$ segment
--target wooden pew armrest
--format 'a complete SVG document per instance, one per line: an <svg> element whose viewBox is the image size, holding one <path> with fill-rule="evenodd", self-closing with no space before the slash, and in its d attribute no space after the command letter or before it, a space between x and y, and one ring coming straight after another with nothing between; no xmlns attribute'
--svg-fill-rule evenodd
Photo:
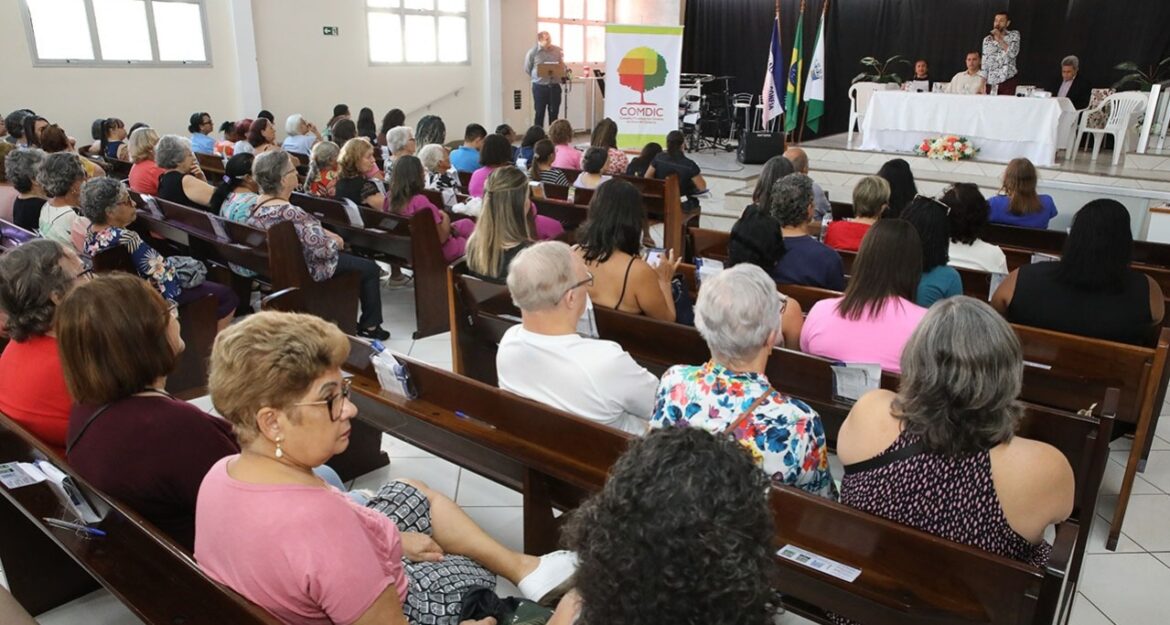
<svg viewBox="0 0 1170 625"><path fill-rule="evenodd" d="M1067 574L1075 554L1076 545L1081 528L1076 521L1071 519L1058 524L1055 528L1056 535L1053 541L1051 554L1045 568L1048 574L1063 577Z"/></svg>

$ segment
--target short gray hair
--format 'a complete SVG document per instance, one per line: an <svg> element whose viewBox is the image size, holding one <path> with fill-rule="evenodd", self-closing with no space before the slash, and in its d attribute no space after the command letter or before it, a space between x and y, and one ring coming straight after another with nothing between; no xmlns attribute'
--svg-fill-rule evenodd
<svg viewBox="0 0 1170 625"><path fill-rule="evenodd" d="M37 148L30 148L23 150L14 150L5 157L5 171L8 179L19 193L31 193L33 183L37 180L38 171L46 156L45 152Z"/></svg>
<svg viewBox="0 0 1170 625"><path fill-rule="evenodd" d="M573 252L567 244L559 241L547 241L534 244L520 252L510 264L508 270L507 284L514 304L524 311L539 311L554 307L578 280L574 273Z"/></svg>
<svg viewBox="0 0 1170 625"><path fill-rule="evenodd" d="M399 126L388 130L386 137L387 146L391 152L396 152L405 148L411 138L414 137L414 129L408 126Z"/></svg>
<svg viewBox="0 0 1170 625"><path fill-rule="evenodd" d="M299 127L300 123L304 118L302 114L297 113L289 116L286 119L285 129L287 134L295 136L299 134Z"/></svg>
<svg viewBox="0 0 1170 625"><path fill-rule="evenodd" d="M725 365L729 363L741 363L754 357L767 342L771 334L779 329L781 313L784 306L784 298L777 290L774 279L758 266L748 263L740 263L703 282L695 307L695 325L715 359Z"/></svg>
<svg viewBox="0 0 1170 625"><path fill-rule="evenodd" d="M186 159L188 155L193 153L190 140L185 137L169 134L160 138L155 148L155 162L161 169L174 169Z"/></svg>
<svg viewBox="0 0 1170 625"><path fill-rule="evenodd" d="M277 149L258 155L253 162L252 175L254 180L264 194L273 195L278 194L282 189L283 178L288 168L292 166L290 162L288 153L281 149Z"/></svg>
<svg viewBox="0 0 1170 625"><path fill-rule="evenodd" d="M39 168L37 175L37 180L48 196L55 198L68 194L77 182L86 178L86 173L77 155L69 152L60 152L47 155Z"/></svg>
<svg viewBox="0 0 1170 625"><path fill-rule="evenodd" d="M1079 58L1074 55L1068 55L1061 60L1061 65L1071 67L1075 70L1079 70Z"/></svg>
<svg viewBox="0 0 1170 625"><path fill-rule="evenodd" d="M770 211L773 217L779 221L782 226L795 226L804 224L809 221L808 209L813 200L813 193L812 180L807 175L799 173L793 173L777 181L772 188Z"/></svg>
<svg viewBox="0 0 1170 625"><path fill-rule="evenodd" d="M1022 387L1023 359L1019 339L1007 322L986 303L967 296L956 296L941 301L932 306L906 344L901 357L901 383L892 407L894 414L906 422L905 430L920 437L931 452L948 454L983 451L1011 439L1023 410L1017 399Z"/></svg>
<svg viewBox="0 0 1170 625"><path fill-rule="evenodd" d="M104 176L87 180L82 186L81 190L80 207L83 215L95 224L102 225L108 223L108 213L116 207L119 202L126 200L129 196L128 190L119 180Z"/></svg>
<svg viewBox="0 0 1170 625"><path fill-rule="evenodd" d="M424 145L417 155L425 169L429 172L434 172L441 161L448 155L445 147L436 143Z"/></svg>
<svg viewBox="0 0 1170 625"><path fill-rule="evenodd" d="M0 256L0 305L8 315L4 327L9 336L17 342L44 335L52 328L56 305L53 299L54 294L59 300L70 289L74 279L60 265L61 259L71 252L58 242L47 239L37 239L28 242Z"/></svg>

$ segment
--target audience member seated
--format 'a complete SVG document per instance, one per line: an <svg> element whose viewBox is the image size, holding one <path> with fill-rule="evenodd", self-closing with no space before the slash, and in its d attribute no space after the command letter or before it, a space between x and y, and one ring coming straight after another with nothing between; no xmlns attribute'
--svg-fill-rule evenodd
<svg viewBox="0 0 1170 625"><path fill-rule="evenodd" d="M188 130L191 134L190 139L190 146L193 151L200 153L211 154L215 154L215 139L210 136L214 129L214 124L210 115L205 112L191 114L189 122Z"/></svg>
<svg viewBox="0 0 1170 625"><path fill-rule="evenodd" d="M480 167L480 151L487 136L486 129L479 124L472 123L466 127L463 145L452 151L450 156L452 164L459 172L471 173Z"/></svg>
<svg viewBox="0 0 1170 625"><path fill-rule="evenodd" d="M279 222L292 221L302 246L310 277L319 282L330 279L337 271L354 271L360 274L359 294L360 312L357 335L385 341L391 334L380 327L383 320L379 283L380 270L373 261L342 252L344 242L339 235L324 229L318 220L290 202L290 198L298 183L295 161L280 149L256 156L253 166L252 175L261 192L255 207L245 223L250 226L266 230ZM368 150L366 158L372 159L373 149L363 138L351 139L346 147L357 142ZM346 167L343 160L343 176Z"/></svg>
<svg viewBox="0 0 1170 625"><path fill-rule="evenodd" d="M334 130L337 124L343 121L352 121L351 113L347 104L338 104L333 107L333 115L327 121L324 135L326 140L332 140ZM372 110L371 117L372 119Z"/></svg>
<svg viewBox="0 0 1170 625"><path fill-rule="evenodd" d="M790 484L822 496L835 498L836 491L829 469L824 429L818 414L809 406L776 390L764 374L768 357L782 336L781 327L785 302L767 273L754 265L742 264L721 272L703 283L695 309L695 323L711 351L712 359L701 365L677 365L667 370L657 388L651 424L654 428L695 427L720 436L729 436L749 450L755 463L774 481Z"/></svg>
<svg viewBox="0 0 1170 625"><path fill-rule="evenodd" d="M766 272L773 268L786 251L779 223L768 212L757 209L755 205L750 205L733 226L728 245L727 267L733 267L740 264L751 264L759 267ZM777 345L798 350L804 318L800 302L780 294L783 302L782 325L783 342ZM788 163L783 157L773 157Z"/></svg>
<svg viewBox="0 0 1170 625"><path fill-rule="evenodd" d="M938 300L962 294L963 290L961 278L956 270L948 265L949 235L948 206L933 198L918 196L902 211L902 218L911 223L917 232L921 244L922 256L922 276L918 283L915 301L920 306L928 308Z"/></svg>
<svg viewBox="0 0 1170 625"><path fill-rule="evenodd" d="M275 123L275 118L274 114L270 110L263 109L256 114L256 119L266 119L271 123Z"/></svg>
<svg viewBox="0 0 1170 625"><path fill-rule="evenodd" d="M247 318L220 335L212 352L209 388L214 407L230 421L243 452L217 461L202 482L197 498L195 558L205 572L287 623L457 623L463 594L475 587L494 588L497 573L517 585L522 595L534 601L553 599L566 588L576 566L576 554L560 551L539 558L512 551L495 541L452 501L417 481L385 483L364 507L315 475L311 469L346 449L356 408L348 399L351 387L340 371L349 350L349 340L333 325L311 315L263 312Z"/></svg>
<svg viewBox="0 0 1170 625"><path fill-rule="evenodd" d="M11 222L13 218L13 211L15 202L20 194L15 188L7 174L5 161L10 153L18 150L15 145L5 142L0 142L0 219Z"/></svg>
<svg viewBox="0 0 1170 625"><path fill-rule="evenodd" d="M596 125L591 136L591 146L605 149L608 155L608 159L601 173L608 175L624 175L629 165L628 158L624 152L617 147L617 140L618 128L616 122L606 116Z"/></svg>
<svg viewBox="0 0 1170 625"><path fill-rule="evenodd" d="M580 189L595 189L602 183L609 180L612 176L601 173L607 169L609 161L609 155L605 148L595 147L590 147L586 151L582 161L582 172L573 183L574 187Z"/></svg>
<svg viewBox="0 0 1170 625"><path fill-rule="evenodd" d="M680 195L689 199L684 202L684 209L693 209L698 207L698 202L694 195L706 193L707 185L702 175L700 167L684 154L684 135L679 131L671 131L667 136L665 150L657 155L644 175L648 178L664 179L672 174L678 174Z"/></svg>
<svg viewBox="0 0 1170 625"><path fill-rule="evenodd" d="M160 138L156 131L149 127L140 127L132 132L129 138L128 145L129 156L133 163L127 181L130 189L140 194L153 196L158 194L159 179L167 170L158 166L155 160L155 148Z"/></svg>
<svg viewBox="0 0 1170 625"><path fill-rule="evenodd" d="M78 155L67 152L59 152L45 157L38 171L37 179L41 187L50 198L43 206L41 210L37 229L42 236L71 247L79 252L82 248L88 220L79 217L79 202L81 185L87 178Z"/></svg>
<svg viewBox="0 0 1170 625"><path fill-rule="evenodd" d="M23 122L25 117L36 114L28 109L16 109L4 117L4 128L8 135L3 139L12 144L22 147L29 147L23 135Z"/></svg>
<svg viewBox="0 0 1170 625"><path fill-rule="evenodd" d="M421 148L419 152L419 159L423 166L426 173L426 188L438 191L443 195L445 207L449 209L457 203L457 194L461 192L461 188L456 171L452 167L447 148L440 144L432 143Z"/></svg>
<svg viewBox="0 0 1170 625"><path fill-rule="evenodd" d="M254 121L251 126L248 133L248 144L252 147L249 151L257 155L278 149L280 147L275 143L276 135L276 131L273 123L265 118L259 118Z"/></svg>
<svg viewBox="0 0 1170 625"><path fill-rule="evenodd" d="M429 145L436 144L445 146L446 142L446 127L441 117L434 115L424 115L418 122L415 127L416 139L416 143L419 148Z"/></svg>
<svg viewBox="0 0 1170 625"><path fill-rule="evenodd" d="M1050 220L1059 213L1050 195L1037 193L1038 176L1033 164L1027 158L1016 158L1009 162L1004 172L1001 193L989 199L991 223L1030 228L1047 229Z"/></svg>
<svg viewBox="0 0 1170 625"><path fill-rule="evenodd" d="M771 198L772 189L777 181L794 172L792 164L787 158L779 155L772 157L764 164L753 190L752 203L741 213L741 218L747 216L750 209L757 209L764 214L770 214Z"/></svg>
<svg viewBox="0 0 1170 625"><path fill-rule="evenodd" d="M653 432L642 440L633 442L611 469L606 486L573 513L565 532L568 544L579 553L580 562L574 590L562 601L549 625L600 623L619 625L654 623L768 623L774 592L768 581L773 569L772 554L773 519L765 497L769 484L737 443L688 428ZM671 598L663 601L647 601L647 597Z"/></svg>
<svg viewBox="0 0 1170 625"><path fill-rule="evenodd" d="M947 87L947 92L953 94L973 95L986 93L986 80L981 71L982 57L980 52L976 51L967 52L965 59L966 69L954 75Z"/></svg>
<svg viewBox="0 0 1170 625"><path fill-rule="evenodd" d="M342 119L333 126L329 134L329 138L324 140L335 142L338 145L342 145L350 139L359 136L356 125L351 119ZM318 141L317 145L321 144Z"/></svg>
<svg viewBox="0 0 1170 625"><path fill-rule="evenodd" d="M869 229L853 264L851 279L842 297L820 300L809 310L800 337L801 351L848 363L877 363L887 371L899 372L903 347L927 311L915 303L917 288L921 275L922 258L920 241L915 228L904 220L882 220Z"/></svg>
<svg viewBox="0 0 1170 625"><path fill-rule="evenodd" d="M389 110L383 117L378 135L378 147L385 147L386 136L389 131L394 128L405 124L405 115L402 110L395 108Z"/></svg>
<svg viewBox="0 0 1170 625"><path fill-rule="evenodd" d="M5 167L5 174L18 194L17 198L13 201L12 220L15 225L30 231L38 230L41 211L47 200L45 191L37 180L38 171L45 158L44 152L35 148L27 149L14 149L4 157Z"/></svg>
<svg viewBox="0 0 1170 625"><path fill-rule="evenodd" d="M499 135L505 138L511 151L509 162L509 164L514 164L518 154L518 149L514 145L517 140L517 136L514 129L507 123L501 124L495 129L495 134Z"/></svg>
<svg viewBox="0 0 1170 625"><path fill-rule="evenodd" d="M236 135L241 138L235 142L232 147L233 155L245 153L254 153L254 147L248 139L254 120L250 118L245 118L236 122Z"/></svg>
<svg viewBox="0 0 1170 625"><path fill-rule="evenodd" d="M930 310L908 342L902 357L902 374L898 394L885 390L870 391L857 402L839 431L836 452L845 467L840 496L843 503L941 537L1033 565L1044 566L1051 549L1042 539L1047 528L1068 518L1074 503L1074 474L1062 453L1049 445L1012 435L1023 410L1016 399L1022 387L1023 359L1018 339L1008 324L986 304L967 296L948 299Z"/></svg>
<svg viewBox="0 0 1170 625"><path fill-rule="evenodd" d="M128 134L124 122L117 118L107 118L102 120L99 129L100 134L99 153L103 158L112 159L126 160L126 150L124 143Z"/></svg>
<svg viewBox="0 0 1170 625"><path fill-rule="evenodd" d="M555 147L550 139L542 139L536 142L532 159L530 163L529 174L531 180L547 184L567 187L570 183L562 170L553 166L553 162L555 158Z"/></svg>
<svg viewBox="0 0 1170 625"><path fill-rule="evenodd" d="M855 186L852 194L854 217L830 222L824 237L825 244L834 249L846 251L858 251L864 236L871 226L875 224L888 205L890 193L890 188L885 179L875 175L862 178Z"/></svg>
<svg viewBox="0 0 1170 625"><path fill-rule="evenodd" d="M55 325L65 380L76 403L68 419L67 459L71 467L101 491L128 505L188 550L194 550L196 498L202 478L219 459L240 452L228 423L164 391L167 374L172 371L184 346L176 304L165 300L139 277L113 273L79 286L60 305Z"/></svg>
<svg viewBox="0 0 1170 625"><path fill-rule="evenodd" d="M572 125L567 120L561 119L549 123L548 138L554 143L556 155L553 162L553 167L564 169L581 169L581 153L572 145L573 133Z"/></svg>
<svg viewBox="0 0 1170 625"><path fill-rule="evenodd" d="M513 301L521 310L523 323L507 330L500 342L497 357L498 382L501 388L614 428L640 435L648 430L647 420L654 406L655 377L635 362L616 342L581 337L576 331L578 321L586 311L588 295L584 287L589 287L594 280L585 265L566 244L559 242L541 242L521 251L509 266L507 282Z"/></svg>
<svg viewBox="0 0 1170 625"><path fill-rule="evenodd" d="M212 211L233 222L244 223L256 205L258 194L258 188L253 179L251 172L255 156L249 152L231 157L225 166L225 174L213 194L209 207Z"/></svg>
<svg viewBox="0 0 1170 625"><path fill-rule="evenodd" d="M890 197L888 207L882 214L882 218L896 218L901 216L901 212L918 194L916 184L908 162L903 159L897 158L885 162L876 174L886 180L890 188Z"/></svg>
<svg viewBox="0 0 1170 625"><path fill-rule="evenodd" d="M330 198L335 197L335 189L339 174L339 168L338 161L340 153L339 144L329 141L323 141L316 144L313 148L308 169L303 187L303 191L314 196Z"/></svg>
<svg viewBox="0 0 1170 625"><path fill-rule="evenodd" d="M287 135L280 148L287 152L309 156L313 145L323 140L321 134L314 124L307 121L300 113L287 116L285 127Z"/></svg>
<svg viewBox="0 0 1170 625"><path fill-rule="evenodd" d="M372 108L364 107L359 110L359 115L356 122L356 128L358 135L368 139L373 145L377 140L377 126ZM335 139L333 143L337 143ZM337 145L344 145L342 143Z"/></svg>
<svg viewBox="0 0 1170 625"><path fill-rule="evenodd" d="M375 150L369 142L359 137L348 141L342 148L338 160L339 170L335 188L335 198L339 200L349 200L359 206L364 206L378 210L385 210L386 204L385 188L382 180L377 178L369 178L367 172L376 167Z"/></svg>
<svg viewBox="0 0 1170 625"><path fill-rule="evenodd" d="M495 169L509 165L515 160L511 158L512 146L503 135L491 134L484 139L479 162L481 166L472 173L468 186L468 194L474 197L483 197L484 185L488 177Z"/></svg>
<svg viewBox="0 0 1170 625"><path fill-rule="evenodd" d="M158 184L158 197L171 202L197 208L208 208L216 188L208 183L198 164L190 143L186 138L174 135L164 135L159 141L155 149L157 165L167 171L160 176Z"/></svg>
<svg viewBox="0 0 1170 625"><path fill-rule="evenodd" d="M1113 199L1098 199L1088 203L1076 213L1060 259L1054 262L1040 262L1022 266L1009 274L992 296L992 305L1014 323L1107 340L1135 344L1148 344L1154 327L1161 323L1164 313L1164 294L1154 278L1130 267L1133 245L1129 212L1123 205Z"/></svg>
<svg viewBox="0 0 1170 625"><path fill-rule="evenodd" d="M989 212L988 203L976 185L971 183L954 183L942 196L941 201L950 208L949 215L950 238L949 251L949 266L993 273L1008 274L1008 268L1005 254L998 246L985 242L981 238L984 229L988 222Z"/></svg>
<svg viewBox="0 0 1170 625"><path fill-rule="evenodd" d="M653 161L662 151L662 145L656 142L649 142L643 148L638 156L630 160L624 175L638 177L644 177L647 170Z"/></svg>
<svg viewBox="0 0 1170 625"><path fill-rule="evenodd" d="M808 227L814 208L811 178L799 173L793 173L776 182L771 193L771 214L780 224L786 251L770 272L776 283L810 286L839 291L845 288L843 263L838 253L809 235Z"/></svg>
<svg viewBox="0 0 1170 625"><path fill-rule="evenodd" d="M521 144L517 153L516 166L526 171L532 163L535 144L539 141L548 137L543 128L539 126L531 126L526 132L521 141Z"/></svg>
<svg viewBox="0 0 1170 625"><path fill-rule="evenodd" d="M475 222L469 219L461 219L452 223L448 214L437 207L423 194L425 187L425 172L419 159L411 155L402 155L396 159L395 174L388 191L390 212L409 217L421 211L429 211L435 220L438 237L446 261L450 263L464 255L468 238L475 228Z"/></svg>
<svg viewBox="0 0 1170 625"><path fill-rule="evenodd" d="M507 279L509 266L518 253L533 244L535 236L534 225L529 217L531 206L529 199L528 181L518 169L509 167L499 169L489 177L485 190L481 213L466 245L466 261L469 272L479 278L503 284Z"/></svg>
<svg viewBox="0 0 1170 625"><path fill-rule="evenodd" d="M221 140L216 143L216 153L221 155L225 158L229 158L234 155L234 144L244 137L239 133L235 121L224 121L220 126Z"/></svg>
<svg viewBox="0 0 1170 625"><path fill-rule="evenodd" d="M399 157L407 155L415 155L417 144L413 129L407 126L398 126L390 131L387 135L387 144L386 149L389 155L383 162L384 178L387 185L392 181L394 163Z"/></svg>
<svg viewBox="0 0 1170 625"><path fill-rule="evenodd" d="M46 118L31 113L23 118L23 125L24 129L23 136L26 147L35 148L41 148L40 141L42 131L50 124Z"/></svg>
<svg viewBox="0 0 1170 625"><path fill-rule="evenodd" d="M7 314L3 331L11 340L0 355L0 411L64 458L69 413L73 403L61 367L57 339L53 326L57 305L74 286L91 278L91 272L85 269L76 253L69 247L50 240L38 239L26 243L0 256L0 307Z"/></svg>
<svg viewBox="0 0 1170 625"><path fill-rule="evenodd" d="M819 232L821 221L826 214L831 215L831 207L827 194L820 185L813 180L814 213L811 223L815 234ZM793 147L786 150L784 156L792 163L794 171L809 176L809 158L806 152L800 148Z"/></svg>
<svg viewBox="0 0 1170 625"><path fill-rule="evenodd" d="M675 258L673 250L668 250L653 267L642 258L641 253L645 215L639 190L627 180L613 179L604 183L598 188L589 205L588 219L579 230L576 250L593 278L587 291L593 305L647 316L666 321L676 321L675 301L672 286L672 278L681 260Z"/></svg>
<svg viewBox="0 0 1170 625"><path fill-rule="evenodd" d="M49 124L41 132L38 143L41 149L47 154L64 153L77 154L71 143L70 138L62 128L56 124ZM105 175L104 170L91 159L79 156L80 163L85 170L87 179Z"/></svg>

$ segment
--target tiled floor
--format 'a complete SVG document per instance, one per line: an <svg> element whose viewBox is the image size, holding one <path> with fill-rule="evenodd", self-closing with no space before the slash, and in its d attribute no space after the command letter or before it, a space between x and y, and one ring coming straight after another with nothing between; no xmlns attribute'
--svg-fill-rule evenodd
<svg viewBox="0 0 1170 625"><path fill-rule="evenodd" d="M1098 506L1079 589L1071 620L1072 625L1149 625L1167 622L1166 614L1170 613L1170 575L1170 419L1163 418L1145 473L1137 477L1117 552L1107 552L1103 546L1117 497L1129 443L1125 438L1114 443ZM357 479L353 487L375 488L389 479L404 477L420 480L457 501L490 534L514 550L522 547L523 523L520 494L436 457L405 442L385 434L382 447L391 458L390 466ZM445 368L451 367L450 338L449 333L415 341L409 338L415 327L412 290L408 289L383 289L386 324L394 336L387 343L390 348ZM43 625L128 625L140 623L119 602L103 590L37 617ZM784 625L797 625L806 621L787 614L776 621ZM500 580L501 595L518 594L508 581ZM831 458L832 471L839 478L842 471L835 458ZM196 403L207 409L209 402L204 398ZM1170 406L1165 406L1162 414L1170 414Z"/></svg>

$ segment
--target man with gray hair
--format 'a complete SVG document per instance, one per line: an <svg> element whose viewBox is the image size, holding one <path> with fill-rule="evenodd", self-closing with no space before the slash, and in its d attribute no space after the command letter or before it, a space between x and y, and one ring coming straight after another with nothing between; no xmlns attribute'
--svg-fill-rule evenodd
<svg viewBox="0 0 1170 625"><path fill-rule="evenodd" d="M1079 58L1074 55L1068 55L1061 60L1061 81L1055 84L1055 88L1051 90L1055 97L1067 97L1072 103L1076 109L1081 110L1088 107L1091 95L1091 88L1086 79L1079 77Z"/></svg>
<svg viewBox="0 0 1170 625"><path fill-rule="evenodd" d="M810 235L808 229L814 210L814 184L808 176L800 173L793 173L777 181L772 187L770 212L780 223L785 248L785 252L770 273L777 283L818 287L838 291L844 290L845 285L842 260L839 254Z"/></svg>
<svg viewBox="0 0 1170 625"><path fill-rule="evenodd" d="M507 282L514 303L522 310L522 324L509 329L501 340L497 354L497 374L500 388L617 429L638 435L646 433L653 406L657 379L637 363L615 342L581 337L576 332L577 324L588 306L588 288L594 282L583 261L563 242L542 242L525 249L510 263Z"/></svg>
<svg viewBox="0 0 1170 625"><path fill-rule="evenodd" d="M826 192L813 180L812 184L814 203L814 213L810 223L814 235L818 232L822 218L827 214L831 214L831 206ZM800 148L793 147L786 150L784 156L792 163L794 171L809 176L809 158L806 152Z"/></svg>

